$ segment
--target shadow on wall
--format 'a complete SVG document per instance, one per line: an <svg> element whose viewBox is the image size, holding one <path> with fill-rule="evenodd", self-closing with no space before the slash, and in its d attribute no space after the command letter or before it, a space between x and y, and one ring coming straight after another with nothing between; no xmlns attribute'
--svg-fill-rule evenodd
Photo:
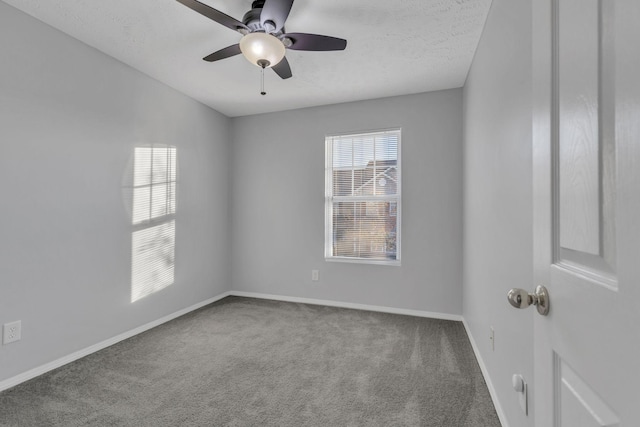
<svg viewBox="0 0 640 427"><path fill-rule="evenodd" d="M135 147L123 180L123 198L131 217L132 225L131 280L131 299L132 303L174 284L175 252L175 224L177 169L177 147L163 145L145 145Z"/></svg>

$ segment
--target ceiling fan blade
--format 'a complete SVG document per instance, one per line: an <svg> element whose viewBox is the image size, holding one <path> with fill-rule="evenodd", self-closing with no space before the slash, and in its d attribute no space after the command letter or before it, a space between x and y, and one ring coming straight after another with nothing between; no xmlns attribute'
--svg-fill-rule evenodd
<svg viewBox="0 0 640 427"><path fill-rule="evenodd" d="M176 0L179 2L197 12L209 18L218 23L236 31L240 29L246 29L248 32L248 28L246 25L232 17L225 14L211 7L196 0Z"/></svg>
<svg viewBox="0 0 640 427"><path fill-rule="evenodd" d="M203 58L204 61L212 62L227 58L233 56L240 54L241 52L239 44L235 44L215 52Z"/></svg>
<svg viewBox="0 0 640 427"><path fill-rule="evenodd" d="M292 72L289 64L285 56L279 63L272 67L273 70L283 79L287 79L292 77Z"/></svg>
<svg viewBox="0 0 640 427"><path fill-rule="evenodd" d="M289 14L294 0L266 0L261 13L260 18L263 28L268 21L273 22L274 29L270 32L277 32L282 29Z"/></svg>
<svg viewBox="0 0 640 427"><path fill-rule="evenodd" d="M322 35L301 33L286 33L284 36L292 41L292 45L287 48L294 50L313 51L324 51L345 50L347 43L347 41L343 39Z"/></svg>

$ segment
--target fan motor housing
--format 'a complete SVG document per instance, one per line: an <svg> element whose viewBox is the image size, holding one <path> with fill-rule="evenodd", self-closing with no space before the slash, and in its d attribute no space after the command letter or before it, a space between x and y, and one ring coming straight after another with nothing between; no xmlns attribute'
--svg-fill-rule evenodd
<svg viewBox="0 0 640 427"><path fill-rule="evenodd" d="M252 3L252 9L245 14L243 18L243 22L252 32L257 31L263 31L263 28L261 20L261 15L262 9L264 5L265 0L257 0Z"/></svg>

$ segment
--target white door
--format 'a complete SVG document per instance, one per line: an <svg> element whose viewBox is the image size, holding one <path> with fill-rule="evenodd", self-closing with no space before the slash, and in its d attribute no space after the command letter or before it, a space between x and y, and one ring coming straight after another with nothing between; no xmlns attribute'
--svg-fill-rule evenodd
<svg viewBox="0 0 640 427"><path fill-rule="evenodd" d="M542 427L640 426L640 0L533 0L534 172L534 242L536 285L546 285L550 296L550 311L547 317L535 313L535 426Z"/></svg>

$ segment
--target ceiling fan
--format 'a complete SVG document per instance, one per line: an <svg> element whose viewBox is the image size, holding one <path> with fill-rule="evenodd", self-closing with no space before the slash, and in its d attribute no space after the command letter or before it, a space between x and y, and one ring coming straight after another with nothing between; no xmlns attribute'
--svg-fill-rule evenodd
<svg viewBox="0 0 640 427"><path fill-rule="evenodd" d="M216 22L244 35L239 43L219 50L203 58L206 61L212 62L234 56L242 53L250 62L262 68L272 68L279 77L286 79L292 77L291 68L285 56L285 49L308 51L329 51L342 50L346 48L347 41L343 39L322 35L303 33L287 33L284 28L285 22L290 12L294 0L255 0L252 4L252 9L244 15L242 22L196 0L176 0L184 5Z"/></svg>

